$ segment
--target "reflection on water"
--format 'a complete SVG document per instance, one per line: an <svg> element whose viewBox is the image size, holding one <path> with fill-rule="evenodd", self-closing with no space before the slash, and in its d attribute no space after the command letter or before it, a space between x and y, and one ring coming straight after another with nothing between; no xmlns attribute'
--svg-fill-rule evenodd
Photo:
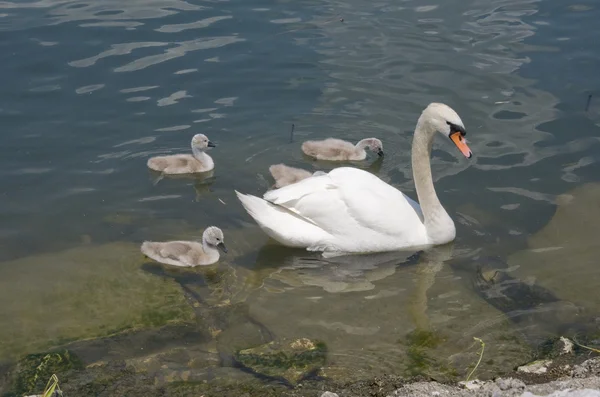
<svg viewBox="0 0 600 397"><path fill-rule="evenodd" d="M323 376L360 378L386 372L448 375L464 372L478 354L471 337L483 338L490 360L482 362L479 377L506 371L528 358L533 346L554 333L587 330L597 309L596 232L599 121L597 103L584 110L587 91L596 84L597 44L587 36L597 22L597 6L584 2L574 9L545 0L484 0L419 3L413 1L290 3L161 0L119 2L113 1L43 0L0 3L0 69L5 78L0 98L0 126L4 132L0 153L0 269L3 330L0 360L81 339L175 323L195 324L203 339L190 347L153 345L156 356L130 358L135 368L160 368L163 352L178 379L208 380L206 373L188 368L188 362L205 360L208 366L230 366L234 351L278 339L310 338L326 342L329 355ZM385 143L386 157L355 164L415 196L409 159L413 128L420 111L432 100L451 104L464 120L475 157L467 162L440 138L434 145L432 167L440 198L458 226L455 243L424 252L402 252L330 258L274 245L251 221L234 196L233 189L260 195L272 185L267 167L280 162L313 171L334 169L338 164L308 160L300 150L301 141L331 136L353 141L375 135ZM203 229L212 223L223 228L231 251L218 265L183 272L143 263L136 248L142 240L199 239ZM189 151L184 142L201 131L219 143L214 172L198 176L164 177L145 169L151 155ZM77 347L98 362L114 341ZM172 380L165 369L158 378Z"/></svg>

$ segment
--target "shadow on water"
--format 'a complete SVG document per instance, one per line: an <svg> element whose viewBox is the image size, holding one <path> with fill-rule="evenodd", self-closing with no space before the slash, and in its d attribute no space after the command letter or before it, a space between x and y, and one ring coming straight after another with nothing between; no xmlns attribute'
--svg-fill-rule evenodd
<svg viewBox="0 0 600 397"><path fill-rule="evenodd" d="M227 300L214 302L210 294L223 283L227 282L226 274L232 270L228 268L214 267L180 268L173 268L153 263L146 263L141 266L143 270L158 277L176 282L181 288L186 299L195 312L197 322L203 329L208 330L217 341L218 350L222 366L237 366L232 354L241 347L251 346L257 343L262 344L272 341L274 337L267 327L257 321L249 314L247 305L243 303L232 303ZM228 344L232 338L238 338L233 345Z"/></svg>

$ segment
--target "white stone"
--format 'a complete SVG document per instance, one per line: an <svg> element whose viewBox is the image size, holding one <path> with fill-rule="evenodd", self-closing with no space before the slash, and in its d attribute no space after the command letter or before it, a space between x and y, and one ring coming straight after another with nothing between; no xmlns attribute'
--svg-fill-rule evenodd
<svg viewBox="0 0 600 397"><path fill-rule="evenodd" d="M463 381L459 382L459 385L468 390L474 391L472 390L477 390L482 387L482 382L478 380L473 380L466 382L467 381Z"/></svg>
<svg viewBox="0 0 600 397"><path fill-rule="evenodd" d="M573 352L573 348L574 346L573 342L569 340L569 339L562 336L560 338L561 343L562 341L563 343L563 349L561 353L562 354L568 354Z"/></svg>
<svg viewBox="0 0 600 397"><path fill-rule="evenodd" d="M552 362L552 360L538 360L523 366L518 367L516 371L520 372L535 374L542 374L547 372L547 368Z"/></svg>
<svg viewBox="0 0 600 397"><path fill-rule="evenodd" d="M527 392L523 393L520 397L600 397L600 390L587 389L575 390L565 389L567 390L556 391L550 394L543 396L541 396Z"/></svg>

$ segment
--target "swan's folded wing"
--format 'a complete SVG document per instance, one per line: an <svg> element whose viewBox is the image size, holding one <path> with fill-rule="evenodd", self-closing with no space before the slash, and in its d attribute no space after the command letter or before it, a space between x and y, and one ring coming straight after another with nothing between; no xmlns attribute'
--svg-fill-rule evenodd
<svg viewBox="0 0 600 397"><path fill-rule="evenodd" d="M400 191L369 172L349 167L335 169L329 173L330 180L337 188L339 198L344 204L349 215L364 228L386 234L401 237L415 233L422 232L423 224L423 216L419 205Z"/></svg>
<svg viewBox="0 0 600 397"><path fill-rule="evenodd" d="M285 187L267 192L263 197L267 201L285 208L311 223L332 234L342 233L349 228L356 228L356 222L350 217L345 204L340 195L339 188L329 176L327 173L323 175L314 176Z"/></svg>
<svg viewBox="0 0 600 397"><path fill-rule="evenodd" d="M268 192L264 196L265 200L288 209L312 224L333 235L351 235L372 238L383 235L390 236L409 243L424 233L422 214L419 205L399 191L372 174L362 170L350 167L340 167L325 175L311 177L292 185Z"/></svg>

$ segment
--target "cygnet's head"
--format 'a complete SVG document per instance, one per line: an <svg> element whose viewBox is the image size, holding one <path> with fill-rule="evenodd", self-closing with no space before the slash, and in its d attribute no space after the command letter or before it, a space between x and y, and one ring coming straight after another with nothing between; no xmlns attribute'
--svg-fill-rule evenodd
<svg viewBox="0 0 600 397"><path fill-rule="evenodd" d="M210 141L206 135L202 134L197 134L193 136L191 143L192 148L194 148L205 151L207 149L216 147L216 145Z"/></svg>
<svg viewBox="0 0 600 397"><path fill-rule="evenodd" d="M460 117L453 109L446 105L441 103L431 103L422 113L421 118L434 129L452 140L452 141L466 158L472 158L472 153L467 144L465 137L466 133L464 125Z"/></svg>
<svg viewBox="0 0 600 397"><path fill-rule="evenodd" d="M217 248L225 253L229 252L228 251L224 243L224 237L223 232L219 228L214 226L210 226L204 231L203 236L203 242L209 246L213 248Z"/></svg>
<svg viewBox="0 0 600 397"><path fill-rule="evenodd" d="M367 138L362 140L361 139L360 145L361 143L363 147L367 148L376 153L380 156L384 156L382 141L376 138Z"/></svg>

